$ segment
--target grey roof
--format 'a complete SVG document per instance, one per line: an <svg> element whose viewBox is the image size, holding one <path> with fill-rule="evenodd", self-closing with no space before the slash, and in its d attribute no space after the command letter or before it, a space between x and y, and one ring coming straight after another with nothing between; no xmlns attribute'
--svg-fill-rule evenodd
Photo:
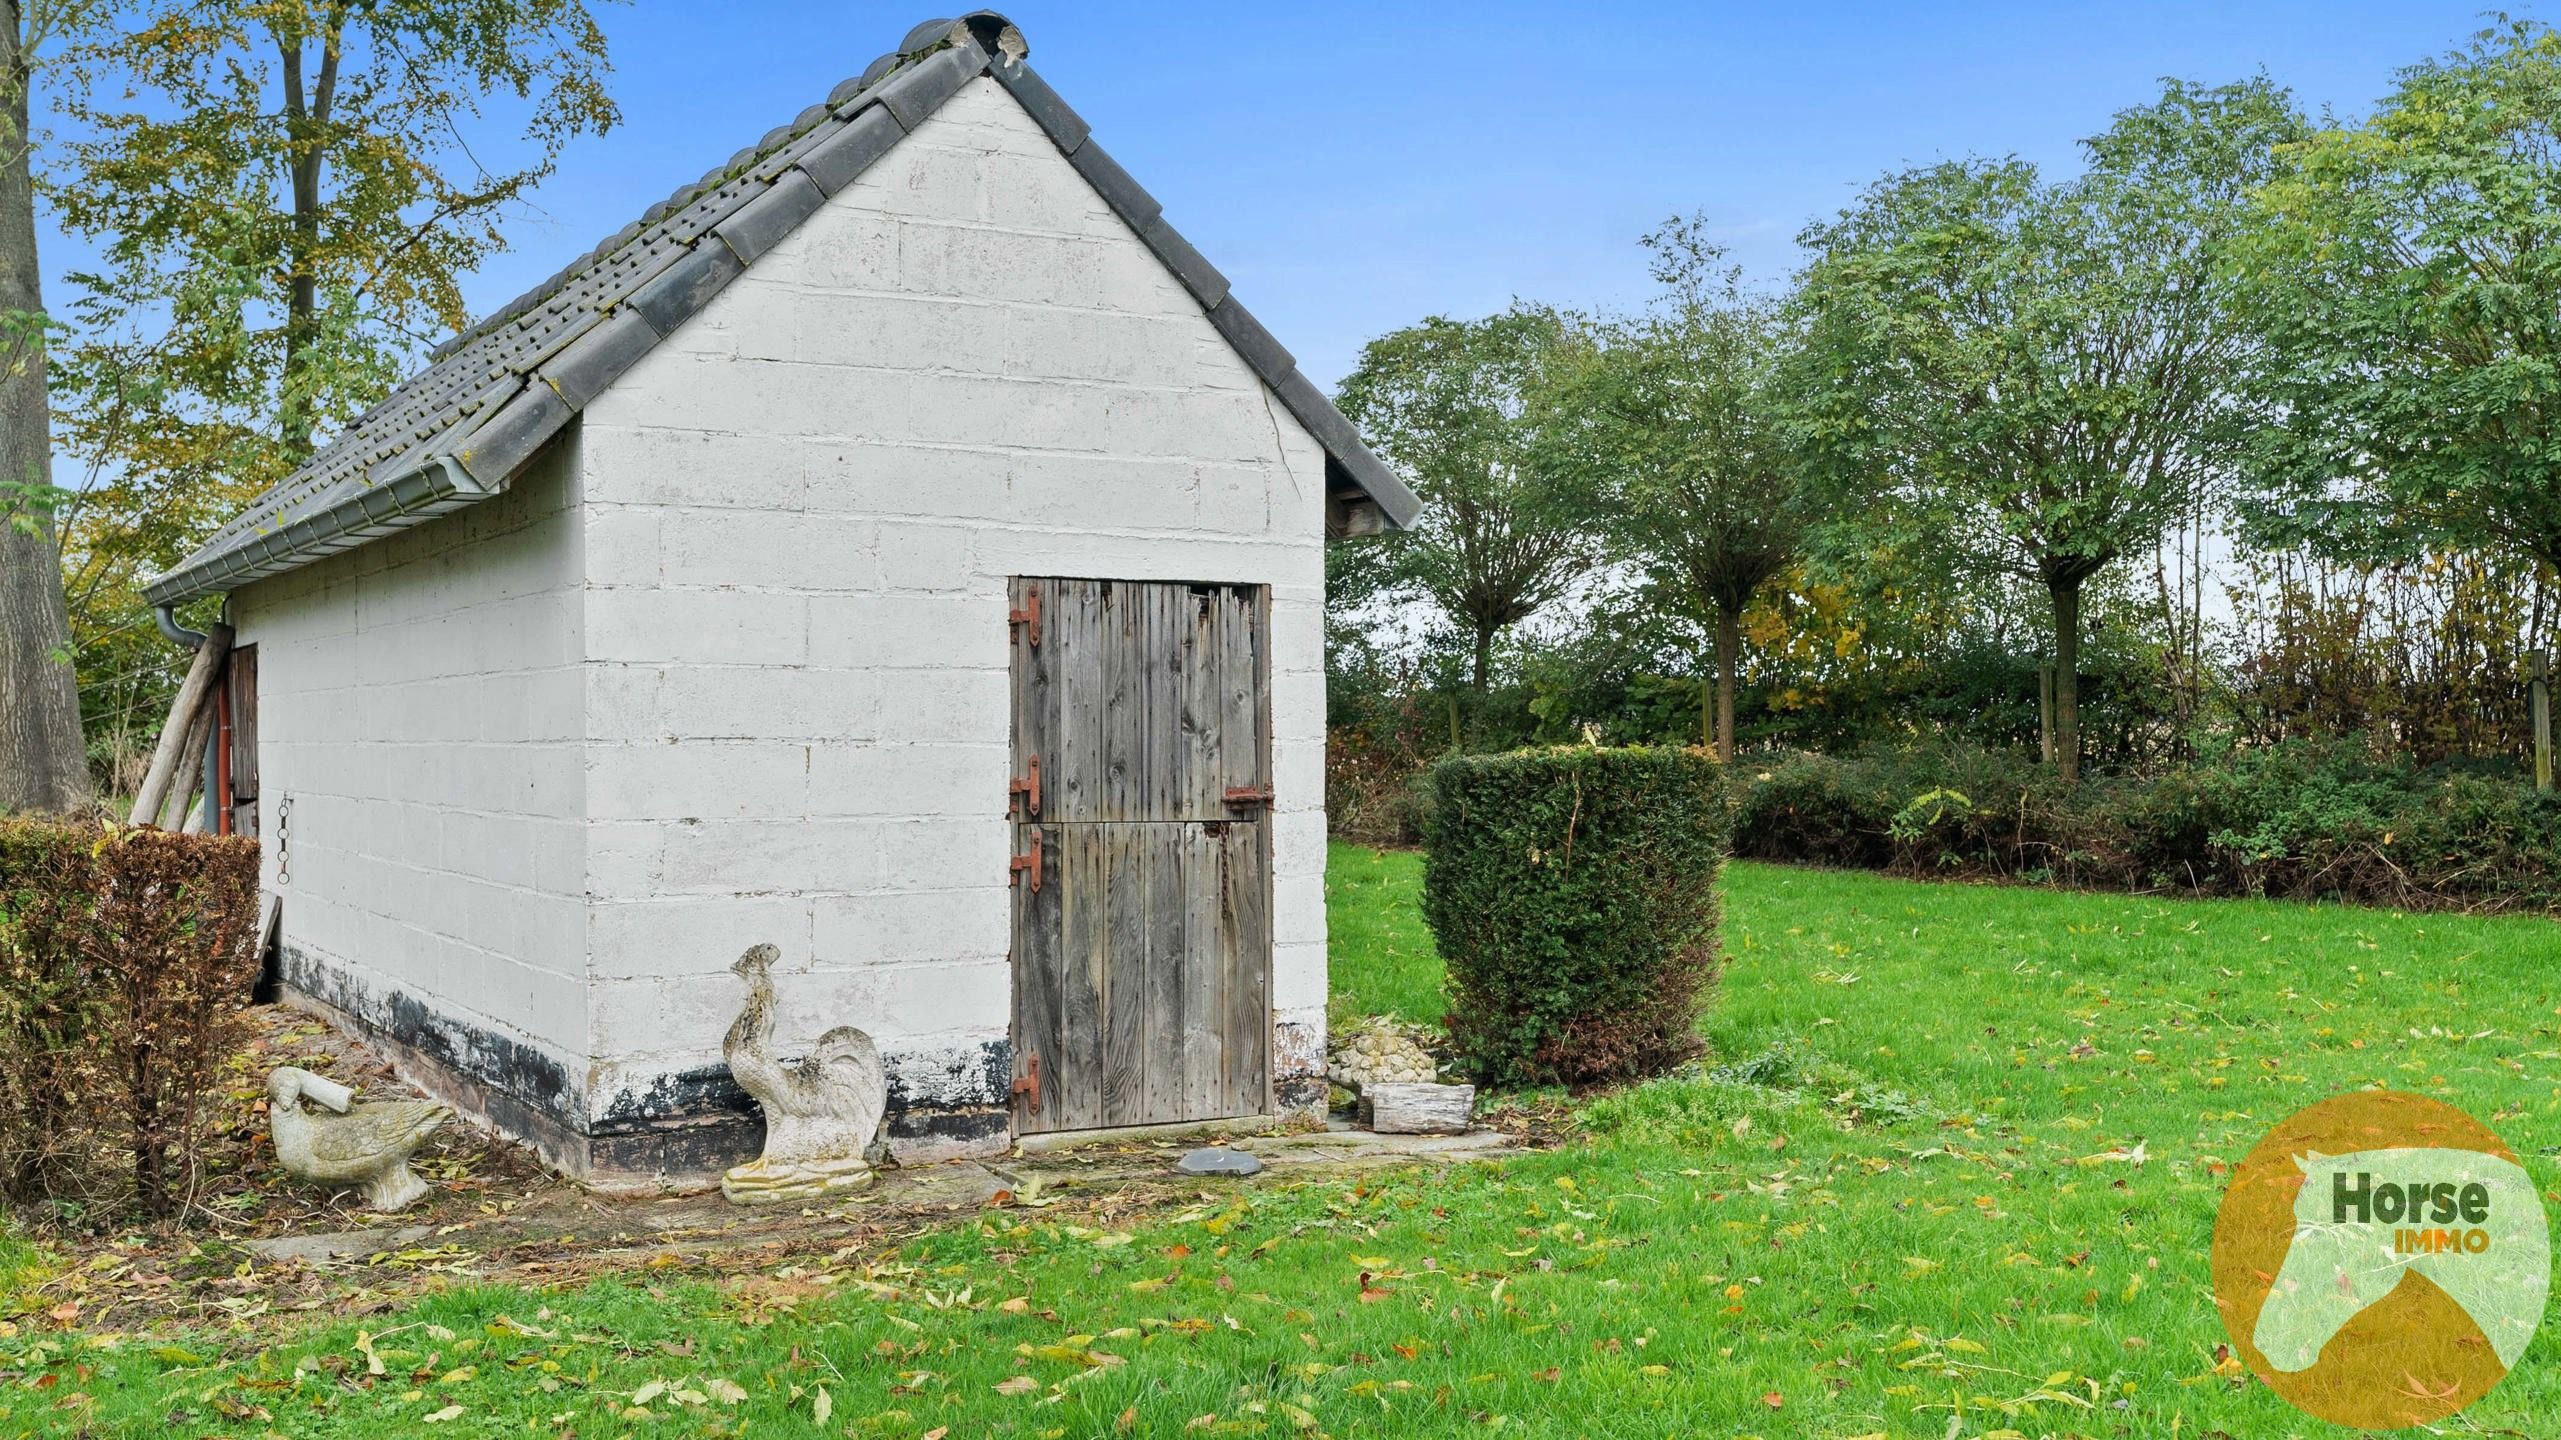
<svg viewBox="0 0 2561 1440"><path fill-rule="evenodd" d="M149 602L169 605L283 572L495 494L591 400L977 75L991 74L1041 126L1085 178L1196 297L1215 326L1325 449L1331 517L1371 509L1386 525L1407 525L1420 503L1229 290L1226 278L1164 219L1159 203L1090 137L1090 127L1026 63L1021 33L1000 15L983 11L915 26L898 49L697 181L688 184L542 283L437 349L431 365L404 383L178 565L144 587Z"/></svg>

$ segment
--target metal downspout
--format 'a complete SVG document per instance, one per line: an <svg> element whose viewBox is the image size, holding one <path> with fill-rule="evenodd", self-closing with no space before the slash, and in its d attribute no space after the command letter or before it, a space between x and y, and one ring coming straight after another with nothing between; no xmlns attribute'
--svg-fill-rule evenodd
<svg viewBox="0 0 2561 1440"><path fill-rule="evenodd" d="M208 637L205 633L187 628L177 622L174 616L174 606L169 603L153 606L153 616L161 633L172 642L191 650L199 648Z"/></svg>

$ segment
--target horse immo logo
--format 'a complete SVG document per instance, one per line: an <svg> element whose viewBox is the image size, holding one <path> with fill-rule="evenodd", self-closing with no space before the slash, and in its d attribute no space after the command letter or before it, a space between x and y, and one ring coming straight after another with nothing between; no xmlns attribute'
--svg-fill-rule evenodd
<svg viewBox="0 0 2561 1440"><path fill-rule="evenodd" d="M2234 1172L2216 1228L2213 1255L2216 1296L2237 1352L2270 1387L2296 1407L2336 1423L2375 1430L2421 1424L2454 1414L2490 1391L2525 1352L2546 1307L2551 1241L2541 1201L2524 1169L2495 1133L2459 1110L2419 1096L2377 1091L2335 1097L2298 1113L2272 1130Z"/></svg>

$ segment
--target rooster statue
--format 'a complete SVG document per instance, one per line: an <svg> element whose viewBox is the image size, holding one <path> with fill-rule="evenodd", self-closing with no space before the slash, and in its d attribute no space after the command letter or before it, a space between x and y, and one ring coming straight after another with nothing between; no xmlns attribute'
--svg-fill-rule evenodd
<svg viewBox="0 0 2561 1440"><path fill-rule="evenodd" d="M288 1174L301 1181L364 1189L371 1209L387 1213L404 1210L428 1193L428 1186L407 1168L410 1157L452 1113L445 1105L427 1101L356 1102L352 1089L303 1069L287 1066L274 1069L267 1081L271 1134L278 1159ZM322 1107L317 1113L304 1109L306 1099Z"/></svg>
<svg viewBox="0 0 2561 1440"><path fill-rule="evenodd" d="M861 1029L845 1025L825 1032L807 1058L787 1066L774 1056L774 989L770 972L780 953L769 943L749 948L730 968L748 984L747 1004L726 1035L724 1054L735 1079L762 1107L767 1132L761 1158L727 1171L720 1186L725 1196L738 1204L784 1203L862 1187L874 1177L865 1155L879 1129L885 1108L887 1082L874 1040Z"/></svg>

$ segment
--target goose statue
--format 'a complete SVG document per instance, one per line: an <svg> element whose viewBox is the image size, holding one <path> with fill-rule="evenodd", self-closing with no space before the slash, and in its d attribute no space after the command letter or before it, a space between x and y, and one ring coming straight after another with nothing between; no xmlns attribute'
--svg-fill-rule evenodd
<svg viewBox="0 0 2561 1440"><path fill-rule="evenodd" d="M825 1032L807 1057L790 1065L776 1059L773 1046L775 993L770 970L780 954L772 944L759 944L746 951L730 968L748 984L747 1003L725 1038L724 1053L735 1080L760 1103L767 1130L761 1157L725 1173L721 1188L727 1199L742 1205L783 1203L861 1187L874 1178L866 1155L881 1126L886 1100L886 1076L873 1038L858 1028L843 1025Z"/></svg>
<svg viewBox="0 0 2561 1440"><path fill-rule="evenodd" d="M387 1213L404 1210L428 1193L428 1186L407 1168L410 1157L453 1112L433 1101L356 1102L351 1088L297 1067L278 1067L267 1079L271 1136L280 1164L298 1181L365 1189L371 1209ZM304 1109L306 1099L321 1107L318 1113Z"/></svg>

